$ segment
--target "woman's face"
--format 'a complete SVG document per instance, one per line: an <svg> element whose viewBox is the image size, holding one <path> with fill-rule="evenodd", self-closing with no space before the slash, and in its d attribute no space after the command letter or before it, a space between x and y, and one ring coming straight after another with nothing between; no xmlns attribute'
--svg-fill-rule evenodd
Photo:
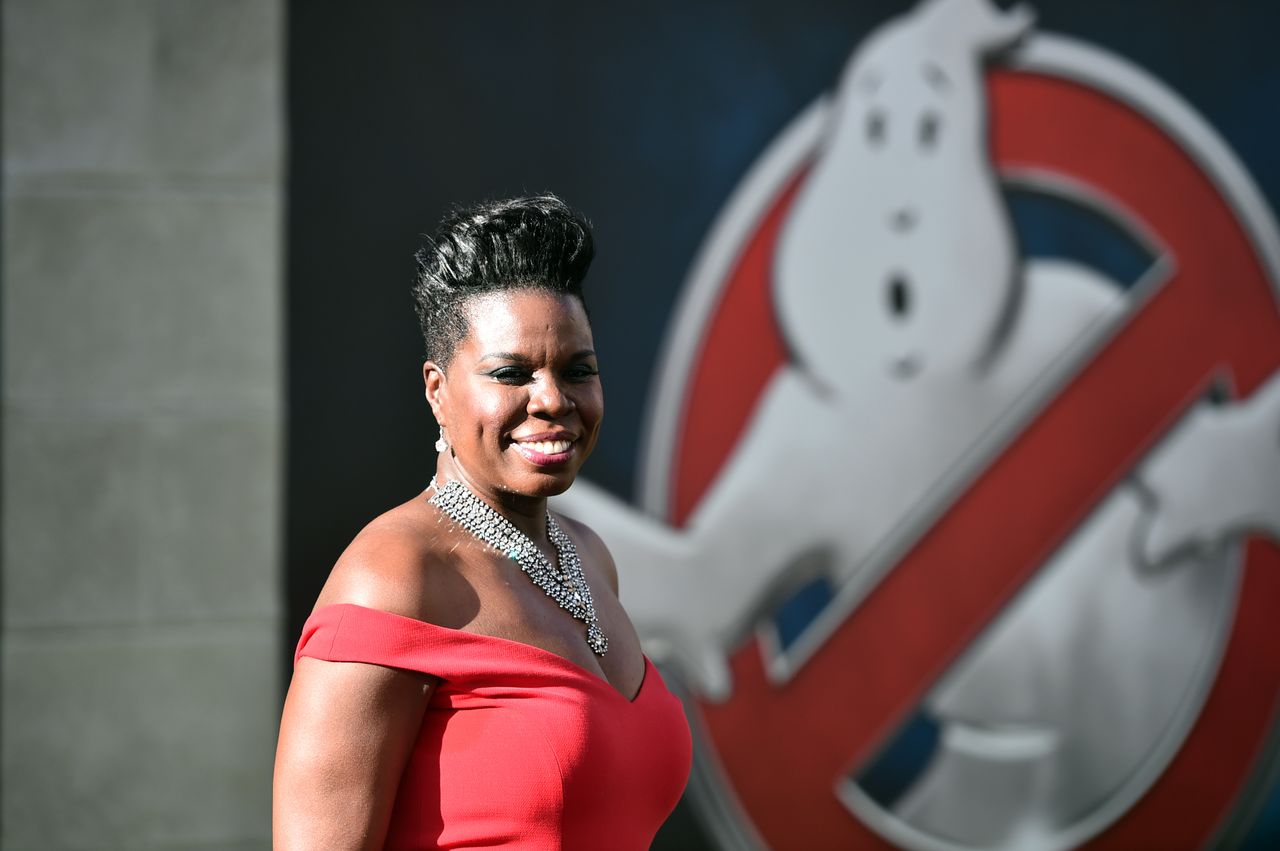
<svg viewBox="0 0 1280 851"><path fill-rule="evenodd" d="M577 297L530 289L488 294L473 299L466 308L470 329L444 374L430 361L424 368L428 398L439 423L443 426L457 465L475 492L500 500L505 493L542 498L566 491L593 448L603 416L603 397L591 331L583 306Z"/></svg>

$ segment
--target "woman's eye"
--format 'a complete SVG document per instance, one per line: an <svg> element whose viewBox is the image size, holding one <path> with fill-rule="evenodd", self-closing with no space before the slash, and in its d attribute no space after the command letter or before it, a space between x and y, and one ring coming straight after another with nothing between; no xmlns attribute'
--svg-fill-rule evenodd
<svg viewBox="0 0 1280 851"><path fill-rule="evenodd" d="M524 370L516 368L501 368L490 373L490 376L499 382L511 384L518 384L527 381L529 377L528 373Z"/></svg>
<svg viewBox="0 0 1280 851"><path fill-rule="evenodd" d="M568 378L575 381L586 381L598 374L598 370L592 367L584 366L570 368L566 373Z"/></svg>

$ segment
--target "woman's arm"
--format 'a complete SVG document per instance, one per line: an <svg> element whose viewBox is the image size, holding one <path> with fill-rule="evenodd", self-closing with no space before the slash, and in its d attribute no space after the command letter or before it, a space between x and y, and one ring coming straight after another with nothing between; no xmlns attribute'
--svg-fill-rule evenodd
<svg viewBox="0 0 1280 851"><path fill-rule="evenodd" d="M436 678L423 674L358 662L332 662L304 656L297 661L284 707L277 750L273 790L273 834L275 851L382 849L399 782L416 741ZM427 600L448 601L440 583L430 584L441 565L422 548L433 530L406 523L402 515L386 514L366 528L338 560L316 606L350 603L422 620L433 620Z"/></svg>
<svg viewBox="0 0 1280 851"><path fill-rule="evenodd" d="M285 703L276 757L273 790L273 846L276 851L382 849L398 784L416 739L434 682L424 675L361 663L331 662L305 657L298 661Z"/></svg>

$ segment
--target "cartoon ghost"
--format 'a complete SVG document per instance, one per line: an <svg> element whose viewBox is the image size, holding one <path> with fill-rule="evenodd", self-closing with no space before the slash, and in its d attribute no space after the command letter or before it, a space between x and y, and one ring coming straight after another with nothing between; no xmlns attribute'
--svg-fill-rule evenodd
<svg viewBox="0 0 1280 851"><path fill-rule="evenodd" d="M788 212L775 255L774 300L791 361L772 378L754 415L711 489L681 530L671 529L581 481L556 506L592 524L613 550L622 575L623 598L653 653L665 653L710 700L732 691L724 654L796 587L824 576L850 608L876 585L900 553L1103 342L1133 307L1123 290L1096 270L1063 260L1022 260L988 150L983 64L1027 33L1033 18L1022 6L1001 12L984 0L929 0L874 32L852 56L833 96L817 160ZM851 780L841 796L858 815L895 841L914 847L1067 847L1106 826L1157 778L1198 713L1231 620L1240 562L1234 542L1245 531L1280 536L1280 377L1240 404L1200 405L1092 514L929 695L920 711L939 732L936 753L903 795L883 801Z"/></svg>

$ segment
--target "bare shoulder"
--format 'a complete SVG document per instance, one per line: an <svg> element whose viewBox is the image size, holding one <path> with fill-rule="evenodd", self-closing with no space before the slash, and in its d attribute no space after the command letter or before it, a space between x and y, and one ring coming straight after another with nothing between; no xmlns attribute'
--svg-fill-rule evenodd
<svg viewBox="0 0 1280 851"><path fill-rule="evenodd" d="M316 608L343 603L350 603L449 626L449 611L454 609L454 598L466 592L468 587L459 570L459 561L446 541L447 535L438 513L421 499L415 499L382 514L361 530L337 561L316 603Z"/></svg>
<svg viewBox="0 0 1280 851"><path fill-rule="evenodd" d="M617 597L619 590L618 574L614 560L603 540L586 524L555 511L556 519L573 539L578 548L584 569L596 568L603 576Z"/></svg>

